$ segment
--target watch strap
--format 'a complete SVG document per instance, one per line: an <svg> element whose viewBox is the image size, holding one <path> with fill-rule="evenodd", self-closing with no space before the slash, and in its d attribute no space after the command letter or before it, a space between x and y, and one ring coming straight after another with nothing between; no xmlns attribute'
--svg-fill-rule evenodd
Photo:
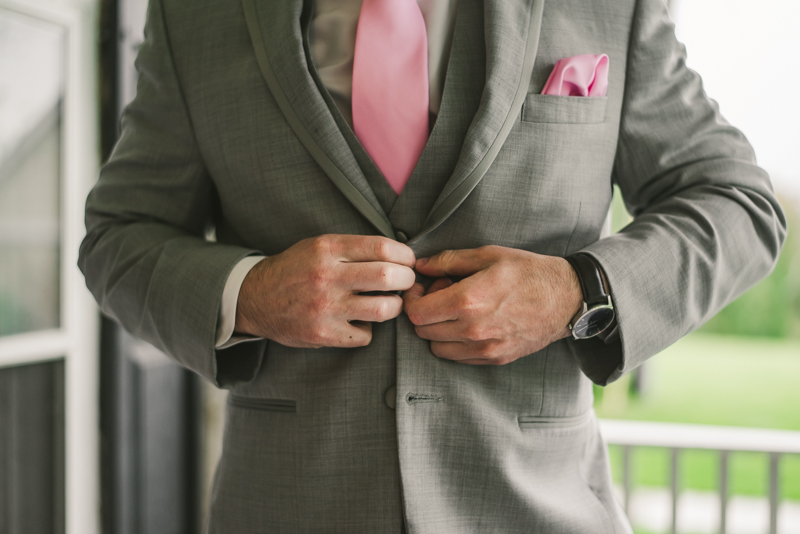
<svg viewBox="0 0 800 534"><path fill-rule="evenodd" d="M565 258L570 264L576 272L587 308L589 309L599 305L607 304L609 297L600 267L596 263L590 255L583 253L577 253L568 256Z"/></svg>

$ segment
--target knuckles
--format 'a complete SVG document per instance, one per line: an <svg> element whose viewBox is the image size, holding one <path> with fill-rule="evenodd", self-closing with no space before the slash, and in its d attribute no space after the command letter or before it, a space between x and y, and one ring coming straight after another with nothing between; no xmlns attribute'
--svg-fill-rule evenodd
<svg viewBox="0 0 800 534"><path fill-rule="evenodd" d="M308 338L309 342L318 347L330 346L332 332L328 328L321 326L311 328Z"/></svg>
<svg viewBox="0 0 800 534"><path fill-rule="evenodd" d="M326 290L330 284L331 280L329 274L322 268L311 269L308 275L308 282L311 288L316 292L321 292Z"/></svg>
<svg viewBox="0 0 800 534"><path fill-rule="evenodd" d="M492 364L497 360L499 360L502 356L499 348L499 344L490 342L485 342L487 343L482 343L480 347L477 352L478 356L487 359L492 360Z"/></svg>
<svg viewBox="0 0 800 534"><path fill-rule="evenodd" d="M473 342L482 341L490 336L487 328L478 323L473 323L465 328L463 334L466 339Z"/></svg>
<svg viewBox="0 0 800 534"><path fill-rule="evenodd" d="M391 312L389 305L389 303L381 299L375 306L374 314L377 321L383 321L388 319Z"/></svg>
<svg viewBox="0 0 800 534"><path fill-rule="evenodd" d="M321 293L310 298L308 302L308 312L311 318L319 318L325 315L331 307L330 301Z"/></svg>
<svg viewBox="0 0 800 534"><path fill-rule="evenodd" d="M505 261L497 261L493 266L495 272L495 276L503 280L512 280L516 273L514 267L511 262Z"/></svg>
<svg viewBox="0 0 800 534"><path fill-rule="evenodd" d="M383 322L392 319L398 315L402 309L402 301L396 303L395 299L381 299L376 305L375 314L377 322ZM398 296L396 300L400 300Z"/></svg>
<svg viewBox="0 0 800 534"><path fill-rule="evenodd" d="M373 253L377 259L385 261L389 258L390 254L390 240L383 238L376 238L373 247Z"/></svg>
<svg viewBox="0 0 800 534"><path fill-rule="evenodd" d="M436 265L447 265L453 262L456 258L458 251L454 250L443 250L432 259L436 261Z"/></svg>
<svg viewBox="0 0 800 534"><path fill-rule="evenodd" d="M456 300L456 304L460 311L468 313L473 313L478 311L482 308L482 303L480 299L476 298L476 296L468 292L464 292L459 295Z"/></svg>
<svg viewBox="0 0 800 534"><path fill-rule="evenodd" d="M334 246L334 238L329 235L323 235L311 239L311 249L315 256L320 257L330 256L333 252Z"/></svg>
<svg viewBox="0 0 800 534"><path fill-rule="evenodd" d="M393 287L395 280L395 272L391 265L384 265L379 266L377 275L380 282L384 287Z"/></svg>
<svg viewBox="0 0 800 534"><path fill-rule="evenodd" d="M494 340L477 343L472 355L476 358L483 360L483 365L505 365L515 360L514 356L509 354L508 347L504 342Z"/></svg>

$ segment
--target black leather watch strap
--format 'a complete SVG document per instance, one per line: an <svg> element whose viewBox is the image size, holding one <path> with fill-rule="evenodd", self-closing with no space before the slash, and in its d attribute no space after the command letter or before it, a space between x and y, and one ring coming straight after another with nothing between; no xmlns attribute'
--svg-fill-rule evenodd
<svg viewBox="0 0 800 534"><path fill-rule="evenodd" d="M601 270L592 257L584 253L575 253L564 258L571 264L577 275L580 284L584 299L589 309L594 306L607 304L609 295L607 293Z"/></svg>

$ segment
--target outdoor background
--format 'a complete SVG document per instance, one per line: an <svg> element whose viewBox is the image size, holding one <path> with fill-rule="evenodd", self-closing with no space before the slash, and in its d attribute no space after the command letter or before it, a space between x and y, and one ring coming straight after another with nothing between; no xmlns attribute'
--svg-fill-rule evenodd
<svg viewBox="0 0 800 534"><path fill-rule="evenodd" d="M772 275L726 308L708 323L648 362L641 370L605 388L595 388L595 408L600 417L606 418L800 430L800 169L798 165L800 102L791 90L800 86L800 4L795 0L769 0L757 3L740 0L674 0L671 7L679 39L687 45L689 66L702 75L707 93L719 103L722 115L743 131L755 148L759 163L770 173L776 191L787 214L790 229L785 249ZM767 454L743 453L730 456L730 490L733 498L754 505L737 524L729 523L729 532L767 532L758 517L765 511L768 479ZM667 449L635 448L632 459L634 493L664 495L670 483L670 457ZM680 488L701 495L717 490L719 459L715 452L689 451L681 456ZM785 455L781 460L780 483L782 499L800 504L800 456ZM616 190L612 230L617 231L631 220ZM637 532L648 532L647 526L660 523L656 517L637 517L631 513ZM621 450L613 446L610 451L616 482L621 483ZM783 532L800 532L800 522L790 525L782 522Z"/></svg>

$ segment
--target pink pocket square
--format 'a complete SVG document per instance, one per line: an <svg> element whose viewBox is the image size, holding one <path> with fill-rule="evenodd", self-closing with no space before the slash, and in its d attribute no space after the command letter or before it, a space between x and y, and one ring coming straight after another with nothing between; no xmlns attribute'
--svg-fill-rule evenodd
<svg viewBox="0 0 800 534"><path fill-rule="evenodd" d="M542 95L600 97L605 96L608 82L609 57L605 54L596 55L588 54L582 54L559 60L554 67L542 91Z"/></svg>

